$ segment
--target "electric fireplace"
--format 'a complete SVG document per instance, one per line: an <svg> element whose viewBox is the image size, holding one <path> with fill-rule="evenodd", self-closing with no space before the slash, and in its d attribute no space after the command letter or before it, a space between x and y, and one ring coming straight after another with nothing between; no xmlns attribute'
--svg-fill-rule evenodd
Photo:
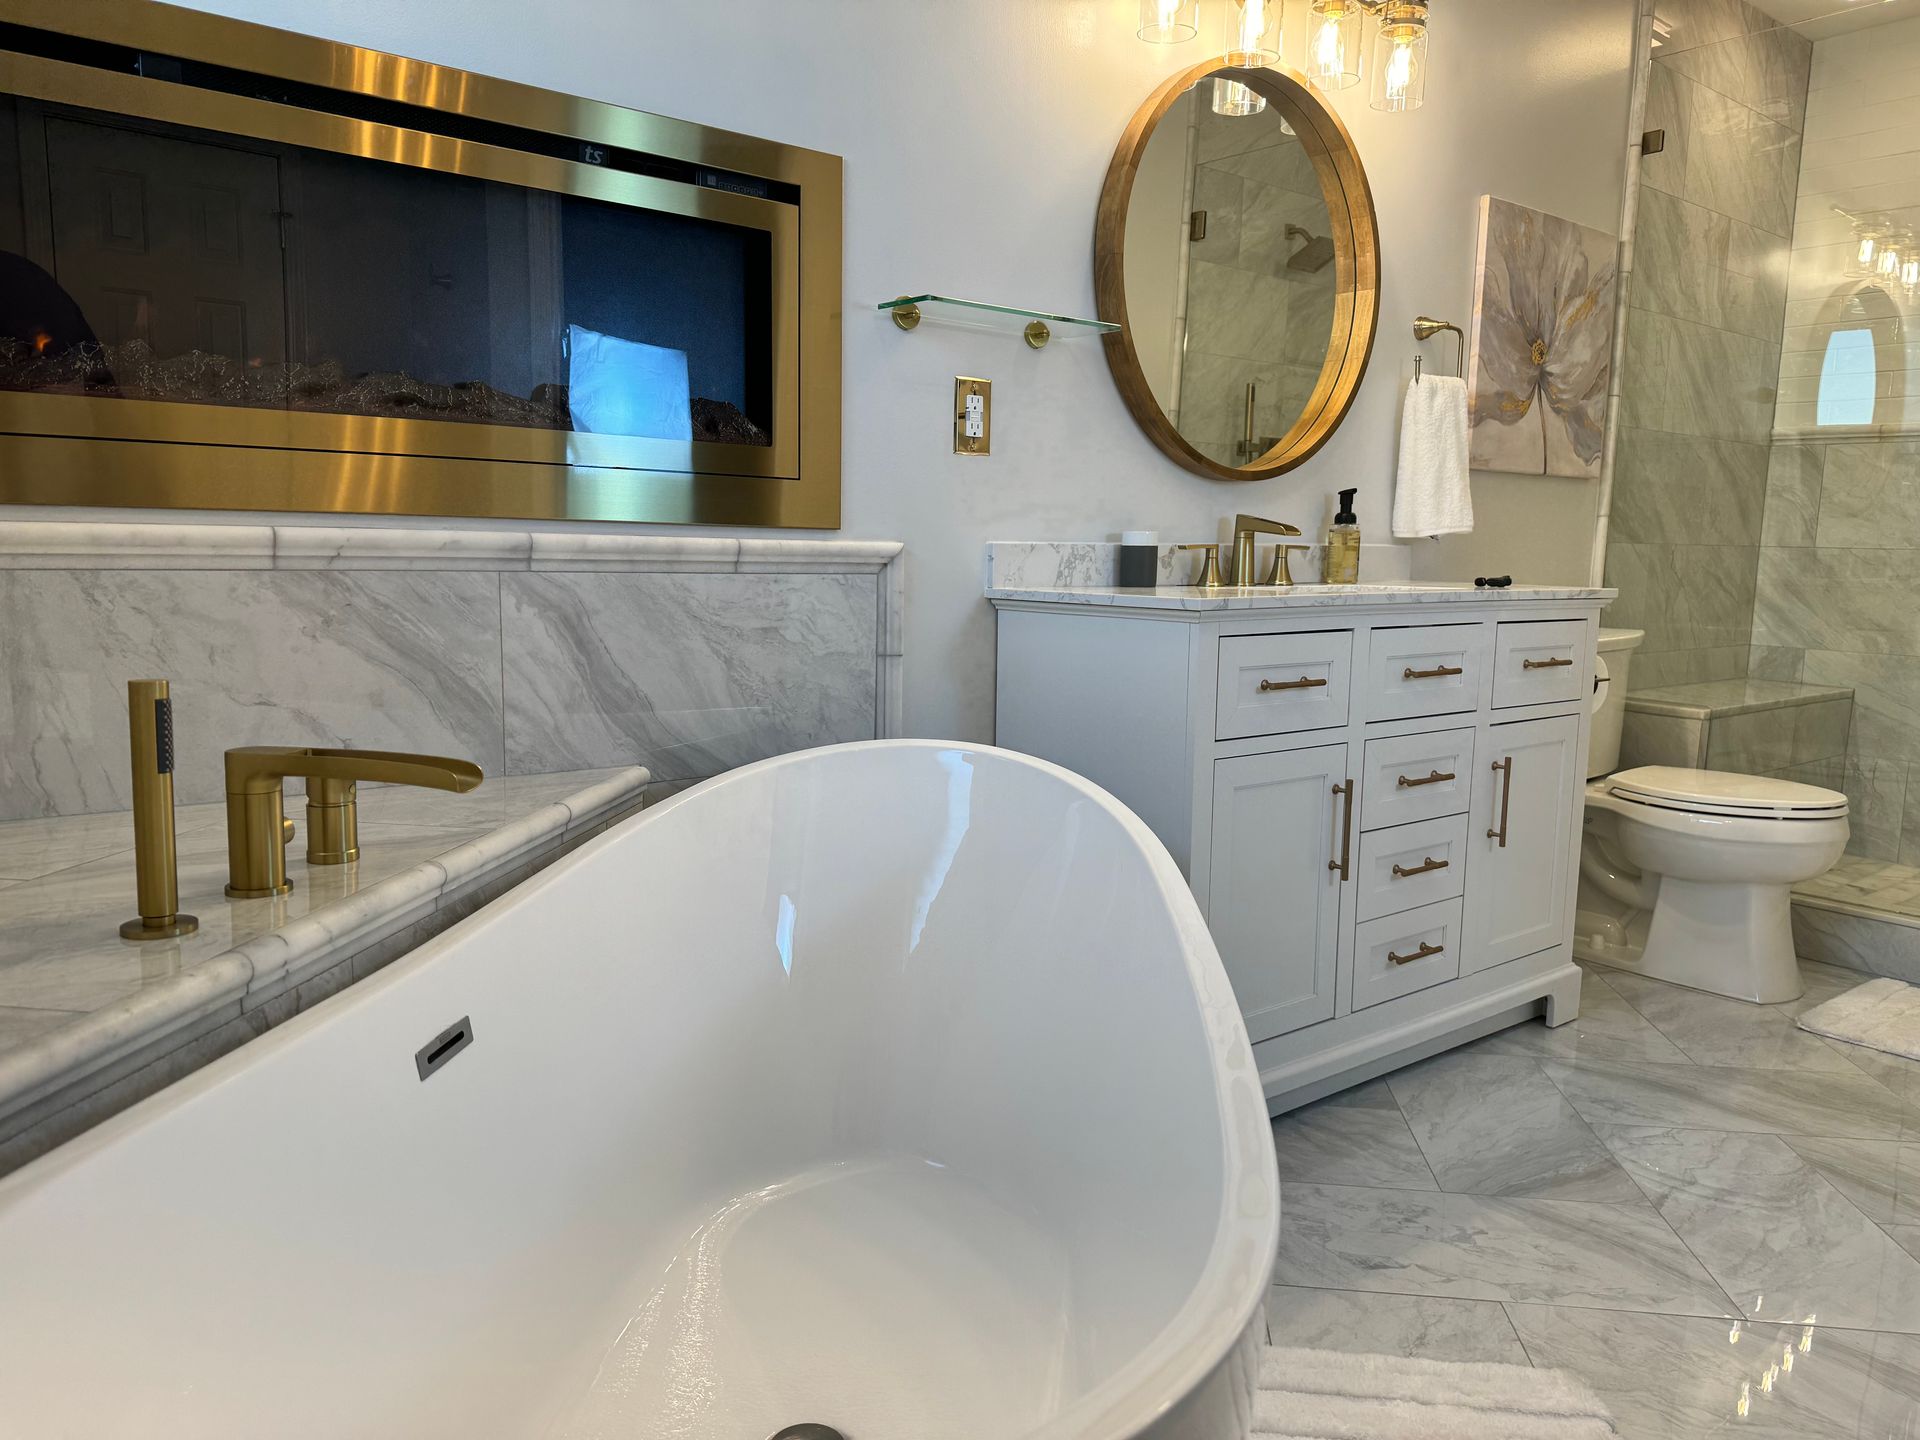
<svg viewBox="0 0 1920 1440"><path fill-rule="evenodd" d="M840 411L840 161L835 157L437 66L157 4L16 0L0 28L0 502L834 527L838 522Z"/></svg>

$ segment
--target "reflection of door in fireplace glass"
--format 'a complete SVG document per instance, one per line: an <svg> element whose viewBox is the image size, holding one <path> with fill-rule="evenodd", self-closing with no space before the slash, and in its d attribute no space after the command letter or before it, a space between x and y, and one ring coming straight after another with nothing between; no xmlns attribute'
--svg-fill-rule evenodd
<svg viewBox="0 0 1920 1440"><path fill-rule="evenodd" d="M17 151L28 133L44 135L47 180L0 185L0 251L16 252L7 274L43 277L58 328L0 305L0 388L635 435L661 439L768 445L772 426L772 247L767 232L394 164L0 97L0 149Z"/></svg>

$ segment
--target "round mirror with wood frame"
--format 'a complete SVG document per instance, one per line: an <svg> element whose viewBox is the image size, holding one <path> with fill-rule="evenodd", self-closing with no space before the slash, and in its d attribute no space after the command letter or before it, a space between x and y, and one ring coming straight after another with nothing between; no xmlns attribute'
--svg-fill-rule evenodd
<svg viewBox="0 0 1920 1440"><path fill-rule="evenodd" d="M1378 318L1379 255L1376 217L1365 173L1346 128L1303 75L1284 67L1241 70L1216 59L1172 76L1136 113L1119 142L1101 194L1095 230L1095 281L1099 317L1123 327L1103 338L1110 366L1129 411L1160 449L1193 472L1227 481L1274 477L1304 462L1326 442L1349 409L1369 360Z"/></svg>

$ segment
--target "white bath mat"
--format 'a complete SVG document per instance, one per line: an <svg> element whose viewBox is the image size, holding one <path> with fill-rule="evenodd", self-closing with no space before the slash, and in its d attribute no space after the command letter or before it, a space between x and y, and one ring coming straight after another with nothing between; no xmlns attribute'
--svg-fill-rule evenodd
<svg viewBox="0 0 1920 1440"><path fill-rule="evenodd" d="M1878 977L1817 1006L1798 1017L1798 1027L1820 1035L1920 1061L1920 989L1899 980Z"/></svg>
<svg viewBox="0 0 1920 1440"><path fill-rule="evenodd" d="M1565 1372L1505 1364L1448 1362L1375 1355L1351 1355L1319 1350L1274 1348L1263 1352L1252 1436L1288 1440L1611 1440L1617 1433L1609 1414L1588 1385Z"/></svg>

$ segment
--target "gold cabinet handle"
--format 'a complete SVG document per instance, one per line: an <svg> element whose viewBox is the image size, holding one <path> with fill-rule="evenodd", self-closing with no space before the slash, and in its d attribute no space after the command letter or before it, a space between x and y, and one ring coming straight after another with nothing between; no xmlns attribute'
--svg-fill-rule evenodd
<svg viewBox="0 0 1920 1440"><path fill-rule="evenodd" d="M1442 665L1430 669L1418 670L1408 666L1403 669L1403 679L1409 680L1457 676L1464 673L1463 667Z"/></svg>
<svg viewBox="0 0 1920 1440"><path fill-rule="evenodd" d="M1544 660L1523 659L1523 669L1527 670L1569 667L1575 662L1570 658L1558 657Z"/></svg>
<svg viewBox="0 0 1920 1440"><path fill-rule="evenodd" d="M1336 872L1342 882L1349 879L1354 786L1349 777L1343 783L1334 785L1331 792L1335 795L1344 797L1339 858L1328 862L1329 871Z"/></svg>
<svg viewBox="0 0 1920 1440"><path fill-rule="evenodd" d="M1407 878L1448 868L1450 863L1446 860L1438 860L1427 856L1420 865L1406 869L1395 863L1391 868L1392 876L1396 879Z"/></svg>
<svg viewBox="0 0 1920 1440"><path fill-rule="evenodd" d="M1443 953L1445 948L1441 945L1431 945L1423 941L1412 955L1400 955L1390 950L1387 957L1393 965L1402 965Z"/></svg>
<svg viewBox="0 0 1920 1440"><path fill-rule="evenodd" d="M1303 676L1290 681L1274 681L1263 678L1258 685L1260 693L1325 687L1328 683L1327 678L1311 678Z"/></svg>
<svg viewBox="0 0 1920 1440"><path fill-rule="evenodd" d="M1453 772L1442 772L1433 769L1425 778L1419 778L1400 775L1397 779L1397 788L1416 788L1455 780L1458 776Z"/></svg>
<svg viewBox="0 0 1920 1440"><path fill-rule="evenodd" d="M1492 763L1491 769L1502 774L1500 817L1497 828L1489 828L1486 832L1487 838L1498 840L1498 848L1506 848L1513 760L1511 756Z"/></svg>

